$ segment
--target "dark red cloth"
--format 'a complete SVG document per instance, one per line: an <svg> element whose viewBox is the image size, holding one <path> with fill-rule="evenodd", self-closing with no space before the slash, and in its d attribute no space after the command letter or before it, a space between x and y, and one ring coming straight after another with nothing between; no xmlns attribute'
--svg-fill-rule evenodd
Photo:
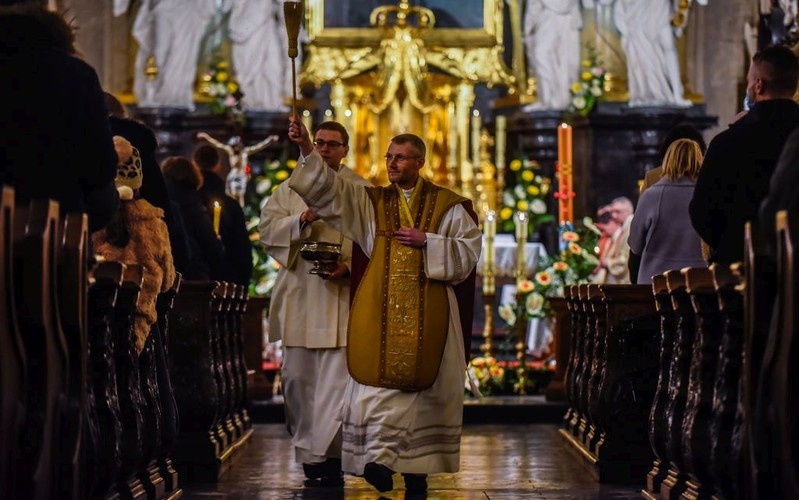
<svg viewBox="0 0 799 500"><path fill-rule="evenodd" d="M468 362L470 358L472 334L472 327L474 312L474 295L476 283L476 266L464 281L453 287L458 305L466 360ZM353 243L352 263L350 273L350 304L354 301L356 291L365 273L369 260L358 244ZM478 217L472 206L472 202L467 200L461 204L476 224L478 223Z"/></svg>

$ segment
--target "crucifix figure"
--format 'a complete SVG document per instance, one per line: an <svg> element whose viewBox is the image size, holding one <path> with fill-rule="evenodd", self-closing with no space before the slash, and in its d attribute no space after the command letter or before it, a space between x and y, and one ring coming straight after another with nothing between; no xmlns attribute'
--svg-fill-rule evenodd
<svg viewBox="0 0 799 500"><path fill-rule="evenodd" d="M227 154L230 166L230 171L226 180L226 191L228 195L236 199L242 207L244 204L244 199L246 191L247 179L246 169L249 155L260 152L272 143L278 140L278 135L271 135L262 141L249 146L243 146L241 137L237 135L232 136L226 144L219 141L204 132L199 132L196 137L205 141Z"/></svg>

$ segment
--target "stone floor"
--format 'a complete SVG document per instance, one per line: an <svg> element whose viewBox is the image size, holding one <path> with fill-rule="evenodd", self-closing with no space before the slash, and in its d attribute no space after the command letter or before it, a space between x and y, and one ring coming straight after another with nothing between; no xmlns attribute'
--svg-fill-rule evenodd
<svg viewBox="0 0 799 500"><path fill-rule="evenodd" d="M455 500L578 499L639 499L641 486L626 486L598 485L587 471L564 446L554 424L511 425L467 425L462 436L461 469L459 473L433 476L429 479L429 499ZM396 490L381 496L361 478L347 476L345 487L336 491L302 488L302 469L293 461L293 450L285 427L280 424L256 424L251 444L242 453L233 467L218 484L184 484L184 499L303 499L307 500L342 499L404 499L404 492L401 475L395 476Z"/></svg>

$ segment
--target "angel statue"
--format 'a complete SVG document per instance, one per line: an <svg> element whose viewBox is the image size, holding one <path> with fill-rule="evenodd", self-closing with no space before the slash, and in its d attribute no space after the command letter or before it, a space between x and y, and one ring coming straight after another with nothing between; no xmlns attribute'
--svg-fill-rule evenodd
<svg viewBox="0 0 799 500"><path fill-rule="evenodd" d="M243 146L241 137L237 135L232 136L227 143L220 142L204 132L198 132L197 138L205 141L219 150L227 154L230 167L230 171L226 180L226 193L238 201L241 206L244 206L247 181L246 169L249 155L257 153L261 151L274 142L278 140L278 135L271 135L262 141L249 146Z"/></svg>
<svg viewBox="0 0 799 500"><path fill-rule="evenodd" d="M615 0L614 13L614 21L621 35L622 46L627 59L629 98L629 106L666 106L689 107L692 103L684 97L684 88L681 80L680 67L675 42L675 36L680 34L681 27L673 25L673 16L679 13L684 15L683 8L678 0ZM699 5L707 5L707 0L695 0Z"/></svg>

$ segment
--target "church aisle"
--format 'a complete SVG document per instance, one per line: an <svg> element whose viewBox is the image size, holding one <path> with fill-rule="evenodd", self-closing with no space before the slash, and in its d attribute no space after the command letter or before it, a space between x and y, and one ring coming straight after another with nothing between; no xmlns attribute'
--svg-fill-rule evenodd
<svg viewBox="0 0 799 500"><path fill-rule="evenodd" d="M579 499L639 499L640 487L598 485L562 444L555 425L547 424L529 425L477 425L464 427L461 454L461 472L454 474L433 476L429 481L428 499L456 500ZM371 500L380 498L402 500L404 496L402 477L395 474L395 484L399 488L382 496L362 479L348 476L343 490L306 489L302 487L303 476L301 468L295 464L290 439L282 424L261 424L255 426L252 443L218 484L184 484L184 499L257 499L270 500L287 499L324 500L346 499Z"/></svg>

